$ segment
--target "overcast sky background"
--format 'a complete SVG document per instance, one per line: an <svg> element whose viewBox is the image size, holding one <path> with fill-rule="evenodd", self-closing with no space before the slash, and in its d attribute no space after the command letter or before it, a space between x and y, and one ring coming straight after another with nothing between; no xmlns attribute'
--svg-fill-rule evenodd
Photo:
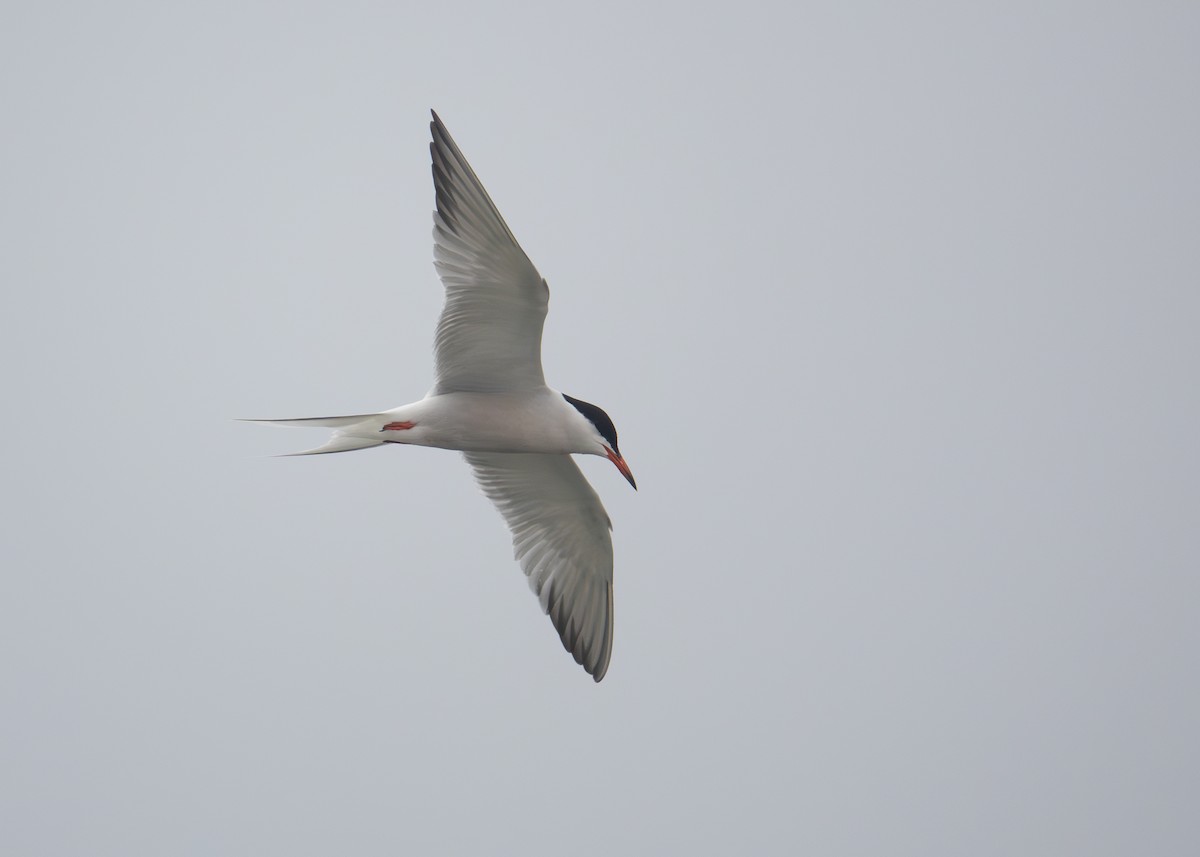
<svg viewBox="0 0 1200 857"><path fill-rule="evenodd" d="M0 33L0 253L4 527L0 605L0 851L11 855L648 854L992 855L1193 853L1200 842L1200 620L1200 98L1200 7L1191 3L759 4L45 3L8 5ZM552 290L543 354L549 383L610 412L641 488L636 494L605 460L582 461L616 525L616 642L609 677L596 686L563 650L512 559L507 530L455 453L395 448L309 459L269 458L318 444L325 433L235 424L232 419L377 411L419 398L431 384L431 337L443 295L432 265L428 108L437 108Z"/></svg>

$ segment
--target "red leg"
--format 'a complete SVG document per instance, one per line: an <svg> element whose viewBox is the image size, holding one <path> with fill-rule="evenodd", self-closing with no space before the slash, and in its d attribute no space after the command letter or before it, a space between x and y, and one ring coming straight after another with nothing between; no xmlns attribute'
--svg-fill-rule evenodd
<svg viewBox="0 0 1200 857"><path fill-rule="evenodd" d="M411 429L415 426L415 423L408 421L391 422L385 426L379 431L399 431Z"/></svg>

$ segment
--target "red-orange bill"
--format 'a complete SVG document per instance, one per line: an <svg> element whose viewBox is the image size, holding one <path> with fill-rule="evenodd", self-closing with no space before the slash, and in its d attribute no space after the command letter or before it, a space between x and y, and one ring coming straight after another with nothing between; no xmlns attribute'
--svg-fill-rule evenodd
<svg viewBox="0 0 1200 857"><path fill-rule="evenodd" d="M606 453L608 458L617 468L636 491L637 489L636 482L629 467L621 455L615 452L611 449L606 447Z"/></svg>

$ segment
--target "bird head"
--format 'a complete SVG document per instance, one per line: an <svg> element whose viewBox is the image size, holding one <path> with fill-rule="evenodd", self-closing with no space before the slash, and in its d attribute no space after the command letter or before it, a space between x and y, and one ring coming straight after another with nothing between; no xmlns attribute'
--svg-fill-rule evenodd
<svg viewBox="0 0 1200 857"><path fill-rule="evenodd" d="M590 425L593 431L596 448L592 450L593 454L602 455L612 462L636 491L637 486L630 468L621 455L619 449L616 429L611 419L604 410L593 404L563 394L563 398L580 413Z"/></svg>

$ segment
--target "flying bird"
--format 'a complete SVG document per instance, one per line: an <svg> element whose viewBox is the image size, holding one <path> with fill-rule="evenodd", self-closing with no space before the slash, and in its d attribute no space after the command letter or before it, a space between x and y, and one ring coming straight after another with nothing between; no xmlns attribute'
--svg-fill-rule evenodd
<svg viewBox="0 0 1200 857"><path fill-rule="evenodd" d="M432 114L430 147L436 200L433 229L435 266L445 289L445 302L434 337L435 379L424 399L379 413L297 419L252 421L280 425L337 429L326 445L296 455L336 453L394 444L408 444L462 451L484 493L505 519L513 538L515 556L569 653L598 683L605 676L611 657L613 638L613 555L610 520L599 498L571 456L585 454L607 457L636 490L634 476L619 449L616 427L602 408L547 387L541 362L541 342L549 295L547 283L530 261L436 112Z"/></svg>

